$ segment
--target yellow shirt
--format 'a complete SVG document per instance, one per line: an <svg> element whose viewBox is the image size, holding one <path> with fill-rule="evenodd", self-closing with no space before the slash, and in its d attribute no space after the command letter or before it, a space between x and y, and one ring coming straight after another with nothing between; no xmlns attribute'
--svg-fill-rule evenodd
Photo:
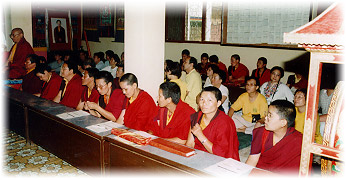
<svg viewBox="0 0 346 180"><path fill-rule="evenodd" d="M295 129L303 134L304 132L305 115L305 112L301 113L299 112L297 108L296 109L296 114L295 125ZM320 122L319 117L318 115L316 125L315 138L315 142L319 144L322 144L322 137L319 130L320 130Z"/></svg>
<svg viewBox="0 0 346 180"><path fill-rule="evenodd" d="M251 102L250 103L249 95L246 91L245 93L241 94L231 107L232 108L236 111L242 109L242 116L246 121L251 122L252 122L252 114L260 114L260 117L263 118L266 114L268 111L268 107L266 99L262 94L258 93L258 95L255 101Z"/></svg>
<svg viewBox="0 0 346 180"><path fill-rule="evenodd" d="M175 80L170 80L170 82L174 82L180 87L181 93L181 100L185 102L185 100L187 89L187 84L183 81L180 79L173 79Z"/></svg>
<svg viewBox="0 0 346 180"><path fill-rule="evenodd" d="M188 93L185 99L185 102L188 104L197 111L198 111L198 106L196 100L197 95L201 92L202 88L202 82L200 74L194 69L191 72L186 75L186 80Z"/></svg>

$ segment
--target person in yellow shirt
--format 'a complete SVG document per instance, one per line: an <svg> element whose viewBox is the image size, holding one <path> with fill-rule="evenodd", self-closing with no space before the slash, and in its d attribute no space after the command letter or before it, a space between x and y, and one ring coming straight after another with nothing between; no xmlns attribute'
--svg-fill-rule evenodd
<svg viewBox="0 0 346 180"><path fill-rule="evenodd" d="M247 134L252 134L253 128L260 126L260 123L264 124L264 119L268 111L268 107L267 102L264 96L258 92L259 87L260 83L258 79L254 77L250 77L245 79L246 85L246 92L240 95L236 101L232 105L228 113L228 114L233 120L236 126L238 132L243 132ZM242 115L233 112L240 110L242 108Z"/></svg>
<svg viewBox="0 0 346 180"><path fill-rule="evenodd" d="M300 89L296 91L294 97L294 104L296 108L296 113L297 111L295 122L295 129L303 134L304 132L305 115L306 107L306 98L307 90L305 89ZM322 144L322 137L319 130L320 129L320 125L319 116L317 119L316 125L315 138L315 142L319 144Z"/></svg>
<svg viewBox="0 0 346 180"><path fill-rule="evenodd" d="M180 87L181 95L181 100L185 102L185 98L187 93L187 86L186 82L185 82L180 79L182 71L181 70L180 66L178 62L173 62L168 64L165 70L166 72L167 78L170 82L174 82Z"/></svg>
<svg viewBox="0 0 346 180"><path fill-rule="evenodd" d="M184 70L186 71L187 75L186 74L187 92L188 90L185 100L185 102L188 104L197 111L198 109L197 101L196 100L199 93L201 92L202 88L202 80L200 75L195 69L197 65L197 59L193 57L190 57L184 61Z"/></svg>

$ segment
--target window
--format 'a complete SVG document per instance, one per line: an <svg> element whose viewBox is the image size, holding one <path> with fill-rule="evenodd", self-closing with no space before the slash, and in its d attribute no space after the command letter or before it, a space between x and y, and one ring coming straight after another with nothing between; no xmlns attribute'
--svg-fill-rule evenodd
<svg viewBox="0 0 346 180"><path fill-rule="evenodd" d="M167 2L166 7L166 41L175 41L182 42L186 41L193 42L220 42L221 40L222 9L222 2L206 2L190 1L186 3L176 4Z"/></svg>

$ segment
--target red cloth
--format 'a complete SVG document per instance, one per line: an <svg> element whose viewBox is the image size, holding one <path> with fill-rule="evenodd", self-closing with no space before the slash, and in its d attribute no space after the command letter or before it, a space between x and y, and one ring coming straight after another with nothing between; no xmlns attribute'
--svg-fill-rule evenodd
<svg viewBox="0 0 346 180"><path fill-rule="evenodd" d="M126 99L125 95L123 94L121 89L113 89L111 93L111 95L109 101L107 105L104 102L104 96L102 95L99 96L99 105L107 111L112 113L115 118L118 119L120 115L122 110L123 110L123 106L124 102Z"/></svg>
<svg viewBox="0 0 346 180"><path fill-rule="evenodd" d="M153 133L153 134L159 137L166 138L172 138L177 137L181 139L182 140L187 140L188 135L190 127L190 115L196 112L193 108L192 108L186 103L180 100L177 105L172 118L169 124L166 127L168 109L167 108L163 108L157 107L157 116L154 117L152 121L150 121L148 129L154 132Z"/></svg>
<svg viewBox="0 0 346 180"><path fill-rule="evenodd" d="M142 90L141 89L139 94L137 98L130 104L127 102L125 115L124 116L124 125L128 127L136 130L147 131L148 129L148 124L152 119L155 115L156 104L155 103L151 96L146 92Z"/></svg>
<svg viewBox="0 0 346 180"><path fill-rule="evenodd" d="M239 143L235 125L232 119L222 111L218 110L217 112L207 127L203 130L203 134L207 137L207 139L213 143L213 147L212 148L213 154L227 158L232 158L239 161ZM191 127L193 127L197 122L200 123L203 114L200 110L199 112L195 113L191 116ZM195 148L203 151L208 152L200 141L195 137Z"/></svg>
<svg viewBox="0 0 346 180"><path fill-rule="evenodd" d="M302 138L302 134L293 128L288 128L287 132L283 139L282 139L273 147L273 132L267 130L267 138L262 138L264 132L266 131L264 126L253 130L253 137L250 154L257 154L261 153L259 160L256 167L278 173L293 173L298 174L299 170L300 160L301 156ZM262 140L264 142L264 146L263 146ZM264 151L262 148L264 147Z"/></svg>
<svg viewBox="0 0 346 180"><path fill-rule="evenodd" d="M31 94L39 94L41 92L43 81L42 81L36 76L34 71L29 72L31 73L26 74L23 78L22 86L22 90Z"/></svg>
<svg viewBox="0 0 346 180"><path fill-rule="evenodd" d="M60 102L59 103L72 108L76 108L78 105L81 98L82 93L83 89L81 76L80 76L77 74L75 74L72 79L71 79L67 85L65 93Z"/></svg>
<svg viewBox="0 0 346 180"><path fill-rule="evenodd" d="M82 92L81 101L81 102L85 102L88 101L98 103L100 95L98 91L97 91L95 87L93 88L89 97L88 96L88 87L85 87Z"/></svg>
<svg viewBox="0 0 346 180"><path fill-rule="evenodd" d="M26 59L26 57L30 54L35 54L33 49L30 44L26 41L24 37L18 42L16 49L16 51L13 57L13 63L10 63L9 66L9 73L8 78L11 79L16 79L21 78L26 75L26 71L24 63L25 63ZM13 45L12 47L9 54L10 55L13 48Z"/></svg>
<svg viewBox="0 0 346 180"><path fill-rule="evenodd" d="M229 76L232 76L233 79L237 79L244 76L249 76L249 72L248 68L244 65L245 64L239 63L238 68L234 70L232 66L229 66L228 71ZM235 85L240 85L244 83L246 81L244 80L240 81L233 82L234 84Z"/></svg>
<svg viewBox="0 0 346 180"><path fill-rule="evenodd" d="M48 100L53 100L57 95L59 91L59 88L61 84L62 79L57 73L53 72L52 73L51 79L47 82L44 83L41 93L41 96L39 96Z"/></svg>
<svg viewBox="0 0 346 180"><path fill-rule="evenodd" d="M252 71L252 75L250 76L253 76L259 79L260 83L260 86L263 86L261 85L268 81L270 81L270 78L271 74L269 69L265 69L261 76L260 76L258 72L259 70L260 69L255 69Z"/></svg>

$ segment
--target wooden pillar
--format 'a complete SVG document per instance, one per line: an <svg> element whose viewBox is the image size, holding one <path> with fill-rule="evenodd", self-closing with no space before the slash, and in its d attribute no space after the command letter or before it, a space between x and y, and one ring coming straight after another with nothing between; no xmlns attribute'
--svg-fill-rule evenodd
<svg viewBox="0 0 346 180"><path fill-rule="evenodd" d="M148 92L153 98L156 103L159 85L163 82L164 76L164 66L165 20L165 1L152 3L145 1L127 2L126 0L124 5L125 11L125 34L124 41L125 69L125 73L134 73L138 79L139 87L140 88Z"/></svg>

